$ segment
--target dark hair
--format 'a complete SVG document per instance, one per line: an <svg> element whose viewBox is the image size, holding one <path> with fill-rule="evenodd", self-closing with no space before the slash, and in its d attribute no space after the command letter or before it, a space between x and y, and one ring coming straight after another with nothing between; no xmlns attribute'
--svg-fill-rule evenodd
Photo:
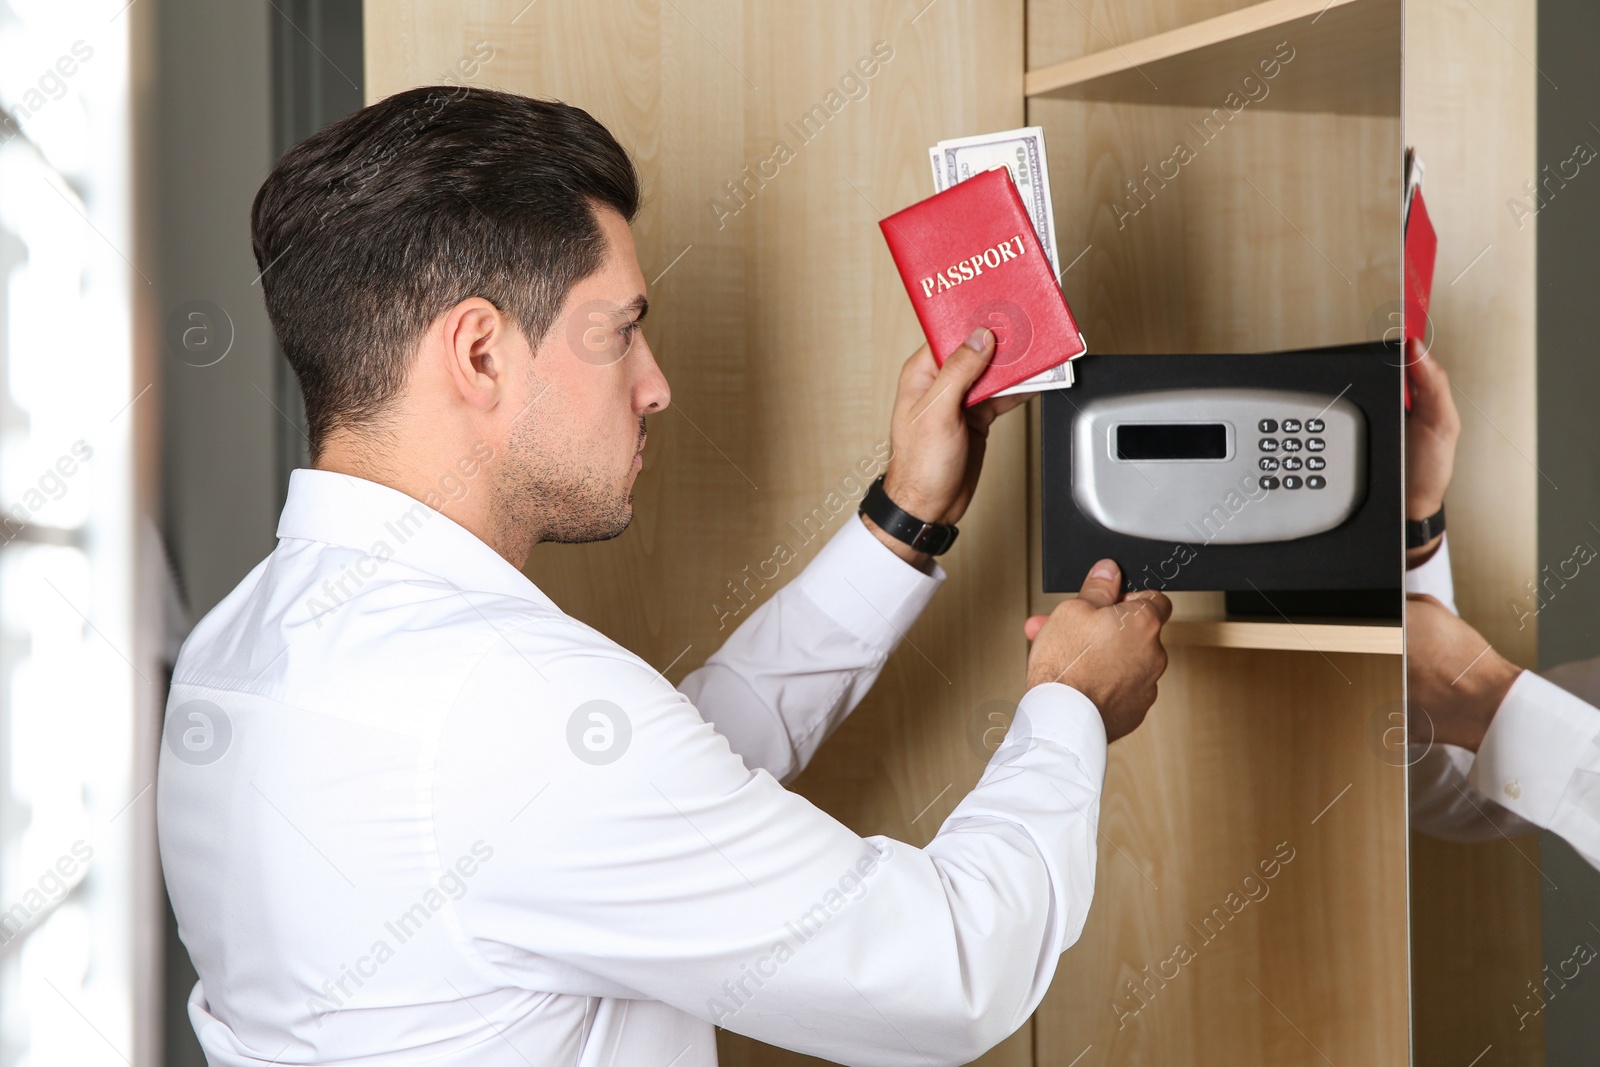
<svg viewBox="0 0 1600 1067"><path fill-rule="evenodd" d="M516 321L533 345L545 336L572 286L601 267L607 248L594 211L603 204L631 222L639 209L639 179L628 155L606 128L579 107L473 87L432 86L397 93L317 132L285 152L259 190L252 208L252 240L270 321L303 392L313 458L332 430L371 423L404 386L415 345L436 316L467 297L483 297Z"/></svg>

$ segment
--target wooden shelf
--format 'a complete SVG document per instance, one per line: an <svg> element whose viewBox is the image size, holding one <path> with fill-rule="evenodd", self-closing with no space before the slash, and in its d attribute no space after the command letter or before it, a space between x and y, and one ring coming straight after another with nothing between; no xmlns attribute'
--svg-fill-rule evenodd
<svg viewBox="0 0 1600 1067"><path fill-rule="evenodd" d="M1163 627L1163 642L1170 646L1205 647L1399 655L1403 652L1403 627L1392 624L1173 619Z"/></svg>
<svg viewBox="0 0 1600 1067"><path fill-rule="evenodd" d="M1026 73L1026 96L1224 108L1230 93L1249 99L1241 84L1252 73L1267 92L1246 106L1263 109L1399 116L1400 106L1400 61L1401 8L1399 0L1267 0L1242 9ZM1256 64L1271 59L1282 41L1293 49L1292 57L1271 80L1262 80Z"/></svg>

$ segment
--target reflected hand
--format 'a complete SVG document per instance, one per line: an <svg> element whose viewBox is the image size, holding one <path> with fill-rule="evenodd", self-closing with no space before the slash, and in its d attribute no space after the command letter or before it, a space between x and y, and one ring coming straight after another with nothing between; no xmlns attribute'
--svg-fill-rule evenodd
<svg viewBox="0 0 1600 1067"><path fill-rule="evenodd" d="M1407 342L1406 372L1413 406L1405 421L1406 483L1405 518L1417 521L1431 517L1441 509L1453 472L1454 458L1460 431L1460 418L1454 402L1448 376L1419 339L1413 338ZM1430 556L1436 547L1436 542L1408 552L1408 566L1415 566Z"/></svg>
<svg viewBox="0 0 1600 1067"><path fill-rule="evenodd" d="M1433 597L1423 594L1408 595L1406 618L1406 666L1412 743L1438 741L1476 751L1499 707L1521 669L1505 659L1469 624L1455 615Z"/></svg>

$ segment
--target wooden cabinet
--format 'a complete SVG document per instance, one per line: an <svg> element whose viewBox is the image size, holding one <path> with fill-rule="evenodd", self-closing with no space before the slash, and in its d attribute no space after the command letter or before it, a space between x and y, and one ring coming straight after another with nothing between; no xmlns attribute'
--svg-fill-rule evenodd
<svg viewBox="0 0 1600 1067"><path fill-rule="evenodd" d="M1111 750L1096 898L1082 941L1067 953L1035 1022L1037 1064L1094 1063L1404 1063L1409 1049L1404 771L1382 757L1381 733L1400 706L1403 676L1399 627L1221 620L1218 594L1177 594L1170 669L1147 724ZM1401 298L1400 4L1389 1L1135 4L1093 9L1035 2L1028 13L1028 119L1047 128L1062 259L1084 253L1063 284L1095 353L1266 351L1361 341L1380 335ZM1055 602L1035 580L1031 604L1041 612ZM1396 530L1395 583L1403 565Z"/></svg>
<svg viewBox="0 0 1600 1067"><path fill-rule="evenodd" d="M1399 0L1140 0L1098 4L1030 0L874 0L801 5L744 0L476 0L367 0L368 97L441 80L488 45L472 81L585 106L635 154L647 199L635 232L653 306L649 336L674 390L672 409L655 418L632 530L607 545L540 547L528 571L557 601L679 679L710 654L751 601L787 579L850 514L864 484L857 471L881 458L897 370L922 337L875 222L931 192L925 148L939 139L1033 123L1046 127L1065 289L1095 353L1260 351L1368 340L1401 301L1401 11ZM981 1061L987 1064L1404 1063L1408 1050L1405 781L1372 737L1401 705L1403 672L1398 626L1225 620L1216 595L1182 595L1168 638L1173 661L1147 725L1111 751L1094 910L1035 1018ZM891 660L875 690L794 786L854 829L924 844L983 769L983 730L1007 715L1024 688L1024 617L1055 602L1038 589L1036 410L1001 421L945 587ZM723 1062L768 1065L803 1058L724 1033Z"/></svg>

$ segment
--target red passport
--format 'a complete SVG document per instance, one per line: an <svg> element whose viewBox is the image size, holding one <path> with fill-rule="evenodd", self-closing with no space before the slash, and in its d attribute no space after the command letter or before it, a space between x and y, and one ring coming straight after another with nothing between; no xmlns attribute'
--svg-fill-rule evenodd
<svg viewBox="0 0 1600 1067"><path fill-rule="evenodd" d="M997 168L975 176L882 220L880 225L936 361L940 364L980 326L995 332L997 345L991 362L966 394L965 405L972 405L1085 352L1086 346L1007 168Z"/></svg>
<svg viewBox="0 0 1600 1067"><path fill-rule="evenodd" d="M1404 237L1405 278L1404 291L1404 333L1406 337L1426 338L1432 282L1437 249L1437 236L1427 212L1422 190L1419 186L1413 193L1407 214Z"/></svg>
<svg viewBox="0 0 1600 1067"><path fill-rule="evenodd" d="M1422 163L1416 157L1413 149L1408 148L1406 154L1406 177L1407 197L1404 215L1403 247L1404 251L1403 337L1428 340L1429 307L1437 247L1437 236L1427 210L1422 191ZM1402 375L1402 394L1404 411L1409 412L1412 406L1408 377ZM1409 359L1408 352L1402 359Z"/></svg>

